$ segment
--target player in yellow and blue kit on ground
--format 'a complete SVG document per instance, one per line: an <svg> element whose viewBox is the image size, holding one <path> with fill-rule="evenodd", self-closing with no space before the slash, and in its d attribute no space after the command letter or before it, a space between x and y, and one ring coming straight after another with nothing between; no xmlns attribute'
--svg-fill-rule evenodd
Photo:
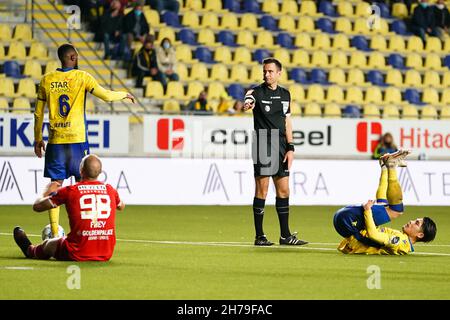
<svg viewBox="0 0 450 320"><path fill-rule="evenodd" d="M129 99L134 103L134 98L130 93L106 90L87 72L78 70L78 53L72 44L63 44L58 49L58 57L61 62L61 67L44 75L40 83L37 98L36 109L34 115L35 120L34 129L34 150L37 157L41 158L43 150L45 154L45 162L44 177L50 178L53 184L62 185L64 179L74 176L77 181L80 179L79 166L82 158L89 153L89 146L87 138L86 117L85 112L86 96L88 92L107 102ZM54 235L58 234L59 216L59 208L49 210L49 215L52 233ZM47 147L44 141L42 133L45 106L47 103L49 111L49 134Z"/></svg>
<svg viewBox="0 0 450 320"><path fill-rule="evenodd" d="M337 232L344 238L337 249L343 253L354 254L358 253L369 254L403 255L414 251L413 243L418 242L428 242L434 239L437 231L435 223L428 217L420 218L410 221L402 227L402 231L380 226L403 214L402 192L401 187L397 179L396 166L406 166L404 159L410 152L402 149L392 154L386 154L380 159L381 169L381 175L377 192L377 204L370 200L365 205L353 206L348 206L341 209L334 215L334 226Z"/></svg>

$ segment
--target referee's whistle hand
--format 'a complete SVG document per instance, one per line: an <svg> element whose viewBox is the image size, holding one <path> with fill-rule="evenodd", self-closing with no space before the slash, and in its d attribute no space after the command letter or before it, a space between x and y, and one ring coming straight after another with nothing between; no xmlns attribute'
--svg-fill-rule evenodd
<svg viewBox="0 0 450 320"><path fill-rule="evenodd" d="M42 151L44 151L45 153L46 147L45 142L43 141L39 141L41 142L36 142L34 145L34 149L35 155L39 158L43 157L42 156Z"/></svg>
<svg viewBox="0 0 450 320"><path fill-rule="evenodd" d="M253 103L254 104L248 103L244 103L244 105L243 110L246 111L254 108L255 104Z"/></svg>

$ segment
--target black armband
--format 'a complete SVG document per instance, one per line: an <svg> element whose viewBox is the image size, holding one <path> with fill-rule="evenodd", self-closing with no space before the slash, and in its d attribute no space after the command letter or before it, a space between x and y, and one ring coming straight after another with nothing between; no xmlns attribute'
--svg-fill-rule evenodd
<svg viewBox="0 0 450 320"><path fill-rule="evenodd" d="M287 151L290 151L295 152L295 147L293 143L288 143L287 146Z"/></svg>

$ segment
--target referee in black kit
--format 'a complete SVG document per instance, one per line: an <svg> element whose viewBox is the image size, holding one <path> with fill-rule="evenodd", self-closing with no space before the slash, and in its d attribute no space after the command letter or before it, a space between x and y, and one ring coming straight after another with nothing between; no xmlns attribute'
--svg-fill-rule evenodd
<svg viewBox="0 0 450 320"><path fill-rule="evenodd" d="M254 166L255 188L255 195L253 203L254 222L256 231L255 246L267 246L274 245L266 237L263 231L263 224L264 210L270 179L272 177L276 190L276 210L278 214L281 232L280 245L303 245L308 243L297 238L297 233L290 234L289 225L289 173L294 157L294 146L292 142L292 122L290 116L290 94L288 90L278 85L279 80L282 70L281 62L273 58L268 58L263 61L263 75L264 83L248 91L245 96L244 110L253 109L254 127L252 154Z"/></svg>

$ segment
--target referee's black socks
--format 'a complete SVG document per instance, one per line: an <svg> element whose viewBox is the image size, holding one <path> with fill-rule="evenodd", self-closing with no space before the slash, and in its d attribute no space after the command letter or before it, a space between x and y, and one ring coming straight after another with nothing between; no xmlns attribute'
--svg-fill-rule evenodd
<svg viewBox="0 0 450 320"><path fill-rule="evenodd" d="M289 228L289 198L280 198L276 197L276 202L275 204L278 215L280 225L281 237L286 238L290 236L291 234Z"/></svg>
<svg viewBox="0 0 450 320"><path fill-rule="evenodd" d="M253 203L254 224L255 224L256 237L258 237L264 235L263 228L264 206L265 208L265 199L261 199L255 197Z"/></svg>

